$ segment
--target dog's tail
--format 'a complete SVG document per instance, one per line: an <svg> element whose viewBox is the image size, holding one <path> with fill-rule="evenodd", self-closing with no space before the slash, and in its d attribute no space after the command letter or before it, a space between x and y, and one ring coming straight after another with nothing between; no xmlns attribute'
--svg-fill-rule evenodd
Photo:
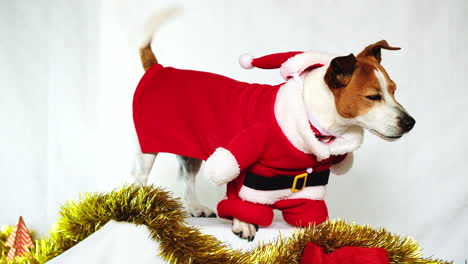
<svg viewBox="0 0 468 264"><path fill-rule="evenodd" d="M151 48L152 39L154 34L161 25L165 22L173 15L178 11L178 8L173 7L162 12L151 16L145 27L144 38L139 50L140 54L140 59L143 67L145 71L149 69L152 65L159 63Z"/></svg>

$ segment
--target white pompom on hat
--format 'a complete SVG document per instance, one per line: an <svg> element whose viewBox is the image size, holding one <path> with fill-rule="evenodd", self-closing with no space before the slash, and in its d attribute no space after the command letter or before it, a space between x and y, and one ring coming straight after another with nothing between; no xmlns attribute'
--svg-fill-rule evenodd
<svg viewBox="0 0 468 264"><path fill-rule="evenodd" d="M250 69L254 67L252 63L253 63L254 58L255 59L253 55L247 53L242 55L239 58L239 64L240 64L242 68L246 69Z"/></svg>

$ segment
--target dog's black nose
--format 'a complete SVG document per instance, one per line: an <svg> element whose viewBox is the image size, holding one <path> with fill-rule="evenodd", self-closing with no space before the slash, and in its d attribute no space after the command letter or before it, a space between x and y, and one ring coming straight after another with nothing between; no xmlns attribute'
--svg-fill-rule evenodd
<svg viewBox="0 0 468 264"><path fill-rule="evenodd" d="M409 115L405 115L404 117L400 119L399 124L399 126L407 132L409 132L414 126L416 121L410 116Z"/></svg>

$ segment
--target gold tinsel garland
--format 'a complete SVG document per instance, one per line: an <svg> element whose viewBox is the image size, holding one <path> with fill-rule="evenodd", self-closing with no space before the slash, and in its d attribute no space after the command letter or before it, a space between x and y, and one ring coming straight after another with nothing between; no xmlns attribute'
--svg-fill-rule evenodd
<svg viewBox="0 0 468 264"><path fill-rule="evenodd" d="M320 225L298 230L288 239L281 237L272 243L261 244L253 250L245 252L228 248L214 237L200 233L198 229L187 225L184 221L186 216L179 201L171 198L167 192L153 186L138 187L134 186L129 186L104 194L86 194L79 203L69 202L63 206L60 212L61 217L53 230L47 238L37 241L32 253L32 258L18 258L8 263L3 256L2 242L4 238L4 232L0 233L0 264L44 263L65 251L95 232L110 220L130 222L135 224L148 226L151 233L152 239L160 243L160 255L168 262L172 264L192 263L197 264L207 263L218 264L234 263L239 264L265 263L286 264L294 264L299 263L305 245L309 242L313 242L329 252L344 246L379 247L386 249L391 263L445 264L450 262L439 260L421 258L422 254L416 241L408 237L402 238L391 233L382 228L377 230L367 226L348 224L343 221L329 221Z"/></svg>
<svg viewBox="0 0 468 264"><path fill-rule="evenodd" d="M6 255L8 251L8 249L5 245L7 240L13 229L13 226L5 226L0 228L0 263L4 263L6 258Z"/></svg>

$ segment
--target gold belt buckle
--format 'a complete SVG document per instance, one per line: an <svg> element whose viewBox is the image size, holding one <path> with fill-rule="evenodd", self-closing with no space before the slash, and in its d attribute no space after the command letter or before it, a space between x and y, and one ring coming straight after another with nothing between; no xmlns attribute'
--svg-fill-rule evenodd
<svg viewBox="0 0 468 264"><path fill-rule="evenodd" d="M291 190L293 192L297 192L305 188L306 187L306 183L308 175L308 173L302 173L304 174L300 174L296 176L295 176ZM302 179L300 178L304 178L302 187L299 189L296 188L297 183L298 179Z"/></svg>

